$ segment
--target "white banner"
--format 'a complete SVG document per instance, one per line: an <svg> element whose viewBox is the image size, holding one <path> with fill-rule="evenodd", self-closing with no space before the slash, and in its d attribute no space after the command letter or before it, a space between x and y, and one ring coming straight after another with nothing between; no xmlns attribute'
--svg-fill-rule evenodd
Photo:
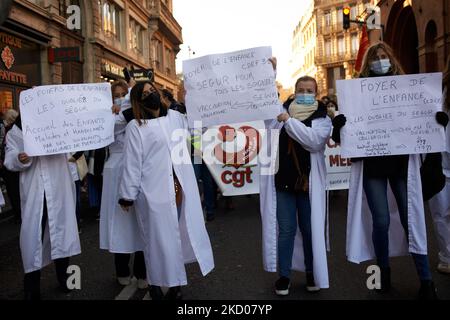
<svg viewBox="0 0 450 320"><path fill-rule="evenodd" d="M262 152L262 144L265 126L263 121L252 122L210 127L202 136L203 160L207 166L211 174L224 196L230 196L252 194L259 194L259 184L260 168L258 164L258 154Z"/></svg>
<svg viewBox="0 0 450 320"><path fill-rule="evenodd" d="M324 153L327 173L326 180L326 190L340 190L349 189L349 183L351 167L351 161L349 158L345 158L341 157L341 148L330 138L327 143Z"/></svg>
<svg viewBox="0 0 450 320"><path fill-rule="evenodd" d="M436 122L435 117L436 112L441 110L442 102L442 73L422 74L384 77L376 77L337 81L337 93L340 111L346 116L347 122L341 131L341 140L342 156L347 157L362 157L440 152L445 150L444 128Z"/></svg>
<svg viewBox="0 0 450 320"><path fill-rule="evenodd" d="M260 47L230 53L210 55L194 59L183 61L183 72L186 95L185 99L186 103L189 126L193 127L193 121L202 121L201 127L209 127L213 125L260 120L273 119L279 114L279 103L273 67L269 60L272 53L270 47Z"/></svg>
<svg viewBox="0 0 450 320"><path fill-rule="evenodd" d="M46 155L91 150L107 146L114 141L113 131L114 127L114 116L111 111L112 103L111 87L109 83L97 83L93 84L75 84L42 86L20 92L20 108L25 152L30 156Z"/></svg>

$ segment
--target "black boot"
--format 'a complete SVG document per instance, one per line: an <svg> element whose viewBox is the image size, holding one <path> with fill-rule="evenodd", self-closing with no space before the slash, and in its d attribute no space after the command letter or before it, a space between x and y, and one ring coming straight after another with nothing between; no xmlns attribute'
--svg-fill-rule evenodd
<svg viewBox="0 0 450 320"><path fill-rule="evenodd" d="M387 293L390 291L391 287L391 271L390 267L386 267L384 268L380 268L380 272L381 272L380 276L381 280L381 288L376 290L378 291L377 292L383 293Z"/></svg>
<svg viewBox="0 0 450 320"><path fill-rule="evenodd" d="M40 300L40 270L37 270L37 271L26 273L24 277L24 300Z"/></svg>
<svg viewBox="0 0 450 320"><path fill-rule="evenodd" d="M422 280L421 283L418 296L419 300L438 300L437 293L437 291L432 280Z"/></svg>
<svg viewBox="0 0 450 320"><path fill-rule="evenodd" d="M173 287L169 288L169 290L166 294L164 298L166 300L182 300L182 298L181 287L179 286L175 286L177 287Z"/></svg>
<svg viewBox="0 0 450 320"><path fill-rule="evenodd" d="M149 285L149 293L152 300L162 300L164 296L163 292L162 291L160 286Z"/></svg>

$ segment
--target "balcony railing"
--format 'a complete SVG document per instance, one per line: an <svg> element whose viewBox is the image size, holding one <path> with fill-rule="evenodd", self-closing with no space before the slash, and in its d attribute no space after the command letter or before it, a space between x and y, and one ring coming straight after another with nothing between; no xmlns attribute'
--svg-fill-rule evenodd
<svg viewBox="0 0 450 320"><path fill-rule="evenodd" d="M343 62L356 59L356 53L347 52L345 53L336 54L328 55L316 55L315 60L316 64L330 64L334 63Z"/></svg>

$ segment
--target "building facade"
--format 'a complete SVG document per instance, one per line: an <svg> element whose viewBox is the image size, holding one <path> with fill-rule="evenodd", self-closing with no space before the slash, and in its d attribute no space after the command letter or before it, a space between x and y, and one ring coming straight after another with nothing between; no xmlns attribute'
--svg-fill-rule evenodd
<svg viewBox="0 0 450 320"><path fill-rule="evenodd" d="M404 68L406 73L418 73L444 71L447 59L450 59L450 0L382 0L384 1L376 1L381 10L381 21L384 26L384 40L393 47L394 52ZM380 31L372 31L376 36L371 36L371 40L380 38Z"/></svg>
<svg viewBox="0 0 450 320"><path fill-rule="evenodd" d="M175 59L182 41L181 28L172 15L172 0L14 0L7 18L0 27L0 111L10 108L18 109L20 92L33 86L49 84L86 83L124 79L123 68L147 69L155 68L155 85L177 93L178 81L175 71ZM74 17L80 20L79 28L69 28L69 22L78 21ZM73 11L73 5L81 10Z"/></svg>
<svg viewBox="0 0 450 320"><path fill-rule="evenodd" d="M376 2L373 0L355 0L351 1L335 0L315 0L307 3L304 16L301 19L294 33L293 46L293 61L299 61L294 57L300 57L300 60L294 68L293 78L297 78L302 75L309 75L317 78L319 95L334 95L336 91L336 80L343 79L351 79L355 72L355 65L361 34L361 29L358 24L352 23L349 29L343 30L343 7L350 7L351 11L350 15L352 20L358 20L365 14L367 5L372 5Z"/></svg>

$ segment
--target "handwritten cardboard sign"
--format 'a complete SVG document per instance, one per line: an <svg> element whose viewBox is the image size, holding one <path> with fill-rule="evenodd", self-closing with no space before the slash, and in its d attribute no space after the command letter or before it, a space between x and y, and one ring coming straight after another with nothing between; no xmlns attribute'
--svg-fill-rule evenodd
<svg viewBox="0 0 450 320"><path fill-rule="evenodd" d="M363 157L440 152L445 150L444 128L436 122L435 117L436 112L441 110L442 102L442 73L422 74L384 77L376 77L337 81L337 90L340 107L340 111L347 117L347 124L341 129L342 151L342 157Z"/></svg>
<svg viewBox="0 0 450 320"><path fill-rule="evenodd" d="M193 121L202 121L202 127L208 127L214 125L260 120L273 119L279 114L279 103L275 80L274 70L269 60L271 53L271 47L260 47L230 53L210 55L185 61L183 63L184 83L186 91L186 103L189 125L193 127Z"/></svg>
<svg viewBox="0 0 450 320"><path fill-rule="evenodd" d="M112 101L111 88L109 83L92 84L54 85L36 87L20 93L20 108L25 152L30 156L46 155L91 150L100 148L108 145L114 141L113 131L114 127L114 116L111 111Z"/></svg>

